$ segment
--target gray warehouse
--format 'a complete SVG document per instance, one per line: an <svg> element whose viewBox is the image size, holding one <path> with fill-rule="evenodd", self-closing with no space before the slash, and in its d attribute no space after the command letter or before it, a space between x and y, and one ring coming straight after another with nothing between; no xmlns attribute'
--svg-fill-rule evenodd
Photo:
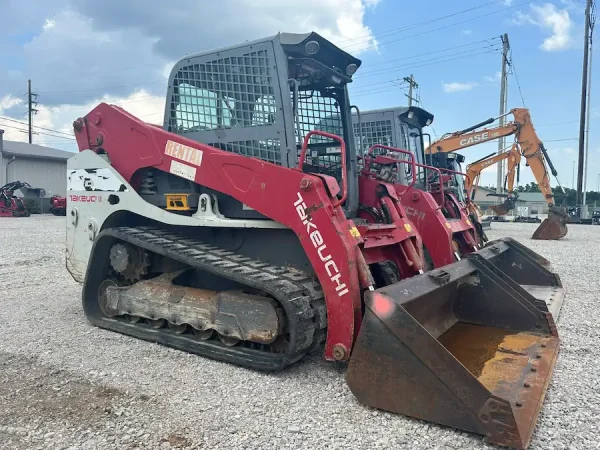
<svg viewBox="0 0 600 450"><path fill-rule="evenodd" d="M53 195L66 196L66 173L67 159L74 155L74 153L28 143L2 140L4 131L0 129L0 187L9 182L18 180L29 183L33 187L45 189L46 193L45 197L49 199Z"/></svg>

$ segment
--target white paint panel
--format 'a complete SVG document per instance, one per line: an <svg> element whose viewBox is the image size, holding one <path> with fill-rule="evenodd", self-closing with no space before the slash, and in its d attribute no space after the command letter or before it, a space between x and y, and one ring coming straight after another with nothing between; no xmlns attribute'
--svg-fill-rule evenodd
<svg viewBox="0 0 600 450"><path fill-rule="evenodd" d="M89 169L90 171L83 169L70 169L68 172L68 184L67 189L70 191L107 191L112 192L127 191L126 186L122 183L120 179L116 177L113 171L107 168L100 168L96 169Z"/></svg>

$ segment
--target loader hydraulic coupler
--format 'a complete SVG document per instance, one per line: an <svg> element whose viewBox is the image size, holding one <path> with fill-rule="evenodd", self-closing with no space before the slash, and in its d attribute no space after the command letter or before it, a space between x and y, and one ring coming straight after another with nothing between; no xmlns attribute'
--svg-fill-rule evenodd
<svg viewBox="0 0 600 450"><path fill-rule="evenodd" d="M555 240L564 237L568 231L567 224L569 216L564 208L553 206L549 208L548 216L535 231L531 239L540 240Z"/></svg>
<svg viewBox="0 0 600 450"><path fill-rule="evenodd" d="M533 432L552 374L559 348L559 341L553 317L534 296L490 261L519 251L502 241L495 241L484 248L490 253L478 252L445 267L366 293L364 318L352 352L347 373L347 384L360 402L369 406L484 435L489 442L516 448L526 448ZM524 253L520 261L527 259Z"/></svg>

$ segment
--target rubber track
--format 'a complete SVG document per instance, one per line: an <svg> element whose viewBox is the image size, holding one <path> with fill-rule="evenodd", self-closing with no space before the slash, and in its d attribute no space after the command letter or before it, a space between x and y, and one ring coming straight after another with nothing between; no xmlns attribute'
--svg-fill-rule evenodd
<svg viewBox="0 0 600 450"><path fill-rule="evenodd" d="M190 334L178 335L167 328L153 329L144 322L133 324L120 318L88 317L91 322L101 327L204 356L257 370L280 370L297 361L324 342L327 324L325 300L322 291L309 275L296 269L275 266L172 232L152 227L118 227L104 230L96 239L107 235L184 263L194 268L206 271L268 293L282 305L287 316L291 343L285 354L249 348L243 346L227 347L218 340L202 341Z"/></svg>

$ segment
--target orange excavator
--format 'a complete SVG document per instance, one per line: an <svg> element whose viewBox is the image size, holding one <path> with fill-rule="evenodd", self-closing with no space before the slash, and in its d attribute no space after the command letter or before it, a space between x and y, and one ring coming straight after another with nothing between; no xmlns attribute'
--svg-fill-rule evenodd
<svg viewBox="0 0 600 450"><path fill-rule="evenodd" d="M509 211L515 207L518 196L514 189L515 174L518 180L519 166L521 158L521 153L516 143L509 150L499 154L493 153L472 163L467 165L466 172L465 190L469 199L468 204L470 211L476 210L479 217L481 214L479 208L474 201L475 191L479 184L481 172L485 169L504 160L507 160L507 171L505 179L504 190L507 193L505 202L499 205L489 207L499 216L508 214ZM504 195L502 194L487 194L489 196Z"/></svg>
<svg viewBox="0 0 600 450"><path fill-rule="evenodd" d="M562 188L557 177L557 172L551 161L543 144L537 135L531 121L529 110L524 108L513 108L507 114L513 114L514 120L492 128L480 128L492 124L501 117L492 118L463 130L447 134L437 141L433 142L428 150L430 157L436 159L434 155L453 152L496 139L513 135L515 136L515 149L526 161L526 165L530 167L545 199L548 204L548 216L535 231L531 238L542 240L552 240L564 237L568 230L566 225L568 218L565 208L556 206L554 202L554 196L550 184L547 164L553 176L557 179L558 185ZM515 200L509 193L507 200L496 209L499 211L508 210Z"/></svg>

